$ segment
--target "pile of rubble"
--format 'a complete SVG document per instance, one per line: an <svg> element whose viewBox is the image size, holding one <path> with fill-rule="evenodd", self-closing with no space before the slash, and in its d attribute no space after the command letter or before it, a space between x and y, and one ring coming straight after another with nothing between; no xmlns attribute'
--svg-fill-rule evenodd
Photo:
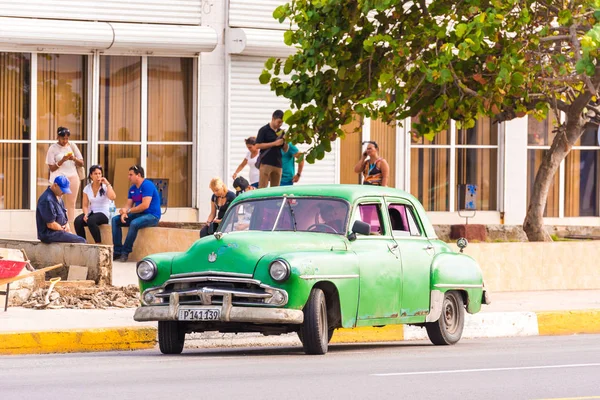
<svg viewBox="0 0 600 400"><path fill-rule="evenodd" d="M21 307L42 309L46 308L51 309L58 309L62 308L73 309L95 309L118 308L132 308L140 306L139 297L139 288L135 285L130 285L122 287L103 286L99 287L60 287L58 285L52 289L48 295L49 288L39 288L32 292L27 301L21 304Z"/></svg>

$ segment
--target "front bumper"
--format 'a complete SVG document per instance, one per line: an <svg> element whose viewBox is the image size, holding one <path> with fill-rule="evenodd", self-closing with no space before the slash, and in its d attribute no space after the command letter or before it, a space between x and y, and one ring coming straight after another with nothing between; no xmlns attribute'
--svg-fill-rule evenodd
<svg viewBox="0 0 600 400"><path fill-rule="evenodd" d="M199 309L197 310L220 308L220 322L240 322L270 324L302 324L304 315L302 310L258 307L248 307L232 306L232 294L223 295L223 304L218 306L213 305L209 306L190 306L186 305L186 309ZM134 317L134 321L177 321L179 313L179 293L171 293L169 297L169 305L142 306L137 308Z"/></svg>

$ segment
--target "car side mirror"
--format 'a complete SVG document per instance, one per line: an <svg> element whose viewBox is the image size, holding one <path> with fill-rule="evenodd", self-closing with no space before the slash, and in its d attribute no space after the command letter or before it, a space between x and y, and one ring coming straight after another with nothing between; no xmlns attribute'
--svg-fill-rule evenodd
<svg viewBox="0 0 600 400"><path fill-rule="evenodd" d="M371 231L371 227L370 224L364 222L359 220L358 220L353 223L351 234L347 238L352 241L356 239L356 234L369 235Z"/></svg>
<svg viewBox="0 0 600 400"><path fill-rule="evenodd" d="M468 244L468 242L466 238L462 237L457 240L457 245L459 248L461 253L463 253L464 248L466 248Z"/></svg>

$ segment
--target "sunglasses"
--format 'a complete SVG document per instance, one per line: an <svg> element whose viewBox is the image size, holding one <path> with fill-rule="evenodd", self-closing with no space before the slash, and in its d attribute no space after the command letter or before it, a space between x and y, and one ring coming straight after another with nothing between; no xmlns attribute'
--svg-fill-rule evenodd
<svg viewBox="0 0 600 400"><path fill-rule="evenodd" d="M60 136L70 136L70 132L69 129L65 128L61 129L59 129L57 133L59 137Z"/></svg>

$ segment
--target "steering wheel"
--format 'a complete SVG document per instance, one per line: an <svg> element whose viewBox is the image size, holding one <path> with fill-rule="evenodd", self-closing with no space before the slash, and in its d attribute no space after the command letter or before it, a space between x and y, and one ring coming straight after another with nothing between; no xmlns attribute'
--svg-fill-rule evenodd
<svg viewBox="0 0 600 400"><path fill-rule="evenodd" d="M307 231L316 231L318 230L316 229L321 227L325 229L325 232L330 231L332 232L330 233L338 233L336 229L324 223L317 223L310 225L307 229Z"/></svg>

